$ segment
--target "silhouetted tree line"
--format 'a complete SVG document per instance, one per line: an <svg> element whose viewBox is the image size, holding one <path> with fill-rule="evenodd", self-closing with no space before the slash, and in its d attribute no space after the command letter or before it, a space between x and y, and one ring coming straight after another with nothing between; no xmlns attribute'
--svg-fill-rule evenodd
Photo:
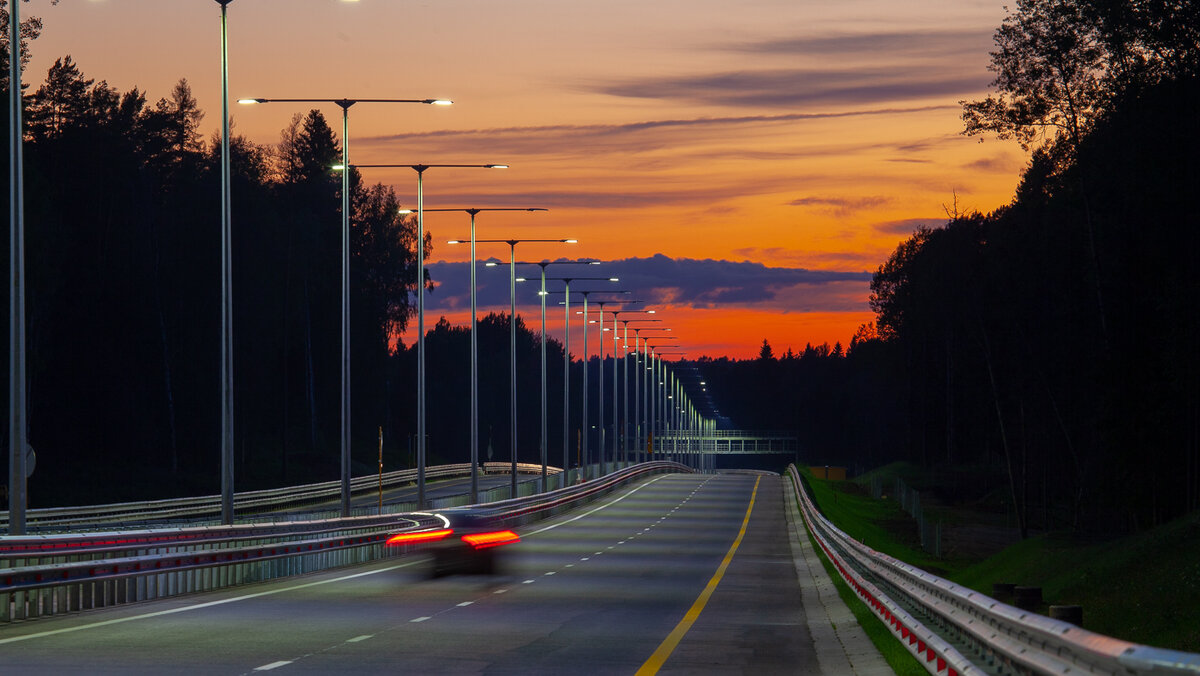
<svg viewBox="0 0 1200 676"><path fill-rule="evenodd" d="M964 104L965 131L1015 137L1034 152L1011 204L990 214L955 214L945 228L919 232L899 247L874 277L872 301L881 335L903 353L919 433L909 439L910 453L926 462L993 458L1003 466L1019 525L1107 526L1115 521L1138 529L1200 507L1200 377L1196 263L1200 238L1197 206L1200 92L1200 7L1194 2L1036 1L1022 2L998 30L993 63L999 95Z"/></svg>
<svg viewBox="0 0 1200 676"><path fill-rule="evenodd" d="M806 445L843 454L843 463L892 458L912 460L927 467L977 465L1003 476L1007 501L1021 528L1143 528L1200 507L1200 282L1197 277L1200 248L1200 128L1200 8L1195 1L1023 0L998 29L992 63L997 95L964 104L965 133L1015 138L1033 152L1012 203L989 214L953 213L945 227L919 230L896 249L873 277L871 303L878 320L860 331L845 359L782 359L759 373L757 363L739 363L741 401L722 403L736 418L765 426L791 416ZM760 377L772 385L752 389Z"/></svg>
<svg viewBox="0 0 1200 676"><path fill-rule="evenodd" d="M138 89L122 92L85 76L69 56L55 61L42 84L25 90L25 194L29 427L39 463L30 484L31 506L217 492L219 486L220 142L200 136L203 114L183 79L167 97L152 102ZM336 478L339 432L340 176L330 168L340 159L339 143L320 111L295 115L274 146L259 146L239 136L231 139L232 185L236 478L238 489ZM399 342L415 308L415 218L399 216L397 195L384 185L366 185L352 174L351 291L352 437L357 474L374 470L378 429L383 428L388 470L408 465L415 422L415 353ZM440 322L428 342L430 462L467 459L467 333ZM483 453L491 427L497 460L508 458L508 317L489 316L481 321ZM521 325L522 450L536 461L540 385L535 337ZM562 349L553 343L549 360L558 382L553 401L561 401ZM561 436L561 405L549 419ZM26 37L36 39L38 24L32 20ZM8 328L6 293L2 323Z"/></svg>
<svg viewBox="0 0 1200 676"><path fill-rule="evenodd" d="M779 357L765 339L758 358L746 360L702 357L693 363L707 384L723 428L788 432L796 434L801 446L799 461L814 464L847 465L859 473L892 460L897 454L893 430L902 425L900 398L893 365L879 341L865 341L857 335L846 349L839 343L806 346L798 353L789 348ZM794 459L771 455L774 466L765 468L778 470ZM743 457L738 462L747 463L755 458Z"/></svg>

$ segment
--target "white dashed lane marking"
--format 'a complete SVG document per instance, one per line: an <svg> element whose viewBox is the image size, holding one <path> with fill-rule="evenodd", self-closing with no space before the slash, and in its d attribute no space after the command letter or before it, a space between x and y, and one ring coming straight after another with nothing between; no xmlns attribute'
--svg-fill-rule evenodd
<svg viewBox="0 0 1200 676"><path fill-rule="evenodd" d="M676 506L648 527L634 533L619 541L614 545L607 546L605 550L596 551L591 557L580 557L579 561L584 562L588 561L593 557L598 556L618 545L622 545L639 535L649 532L654 526L662 522L685 505L688 501L704 485L702 484ZM272 670L292 663L296 660L282 660L254 668L255 672ZM576 520L603 508L603 506L589 511L574 518L529 533L526 537L549 530L565 523ZM371 634L358 636L347 640L343 643L356 643L375 637ZM434 616L423 616L411 619L408 623L421 623L431 620ZM472 600L459 603L454 607L467 607L472 605L476 602ZM508 592L510 588L500 588L493 590L492 594L502 594ZM547 571L541 575L547 577L555 575L558 571ZM521 581L526 585L536 583L536 578ZM562 567L567 568L575 567L575 563L567 563ZM448 611L443 611L434 615L439 615Z"/></svg>

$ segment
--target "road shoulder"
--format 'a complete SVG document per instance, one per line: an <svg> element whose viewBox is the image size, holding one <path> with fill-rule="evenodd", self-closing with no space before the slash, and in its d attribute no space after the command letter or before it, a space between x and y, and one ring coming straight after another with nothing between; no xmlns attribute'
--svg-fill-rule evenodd
<svg viewBox="0 0 1200 676"><path fill-rule="evenodd" d="M813 641L817 659L823 674L854 674L860 676L890 676L894 673L839 596L833 581L826 572L809 538L799 513L795 497L786 481L779 483L783 490L788 524L788 535L808 626Z"/></svg>

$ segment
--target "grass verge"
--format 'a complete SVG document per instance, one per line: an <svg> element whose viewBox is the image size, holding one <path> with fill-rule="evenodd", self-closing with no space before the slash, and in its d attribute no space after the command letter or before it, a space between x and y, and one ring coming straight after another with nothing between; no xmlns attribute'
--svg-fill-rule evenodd
<svg viewBox="0 0 1200 676"><path fill-rule="evenodd" d="M1063 534L1049 534L1025 540L953 576L954 581L990 595L992 582L1008 581L1042 586L1044 598L1055 604L1080 604L1084 609L1083 628L1129 641L1191 652L1200 652L1200 627L1196 610L1200 605L1200 513L1194 513L1146 532L1101 543L1080 542Z"/></svg>
<svg viewBox="0 0 1200 676"><path fill-rule="evenodd" d="M945 561L934 558L919 548L919 540L914 523L895 501L876 500L864 493L855 484L847 482L834 482L815 478L808 470L801 470L821 512L842 530L855 539L881 552L939 574L945 570Z"/></svg>
<svg viewBox="0 0 1200 676"><path fill-rule="evenodd" d="M1200 608L1200 511L1145 532L1101 542L1082 540L1065 533L1051 533L1027 539L980 561L936 559L918 548L913 523L893 501L871 499L855 484L817 479L802 470L822 513L847 534L889 555L991 596L995 581L1042 587L1047 604L1076 604L1084 607L1083 628L1136 643L1200 653L1200 622L1196 622L1196 608Z"/></svg>

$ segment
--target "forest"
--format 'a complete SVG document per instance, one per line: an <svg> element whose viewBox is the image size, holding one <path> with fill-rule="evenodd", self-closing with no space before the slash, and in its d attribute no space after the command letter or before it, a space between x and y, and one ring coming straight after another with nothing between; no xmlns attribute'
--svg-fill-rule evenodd
<svg viewBox="0 0 1200 676"><path fill-rule="evenodd" d="M720 402L721 411L757 425L796 429L814 461L863 469L906 459L930 470L979 467L1002 487L1020 529L1144 529L1200 507L1200 258L1200 79L1200 9L1195 2L1080 0L1022 0L995 33L993 97L963 103L964 134L1018 139L1032 154L1011 203L988 214L949 212L945 227L920 229L899 245L873 276L871 302L877 320L861 328L844 353L824 347L776 359L766 343L758 361L710 365L755 400Z"/></svg>

